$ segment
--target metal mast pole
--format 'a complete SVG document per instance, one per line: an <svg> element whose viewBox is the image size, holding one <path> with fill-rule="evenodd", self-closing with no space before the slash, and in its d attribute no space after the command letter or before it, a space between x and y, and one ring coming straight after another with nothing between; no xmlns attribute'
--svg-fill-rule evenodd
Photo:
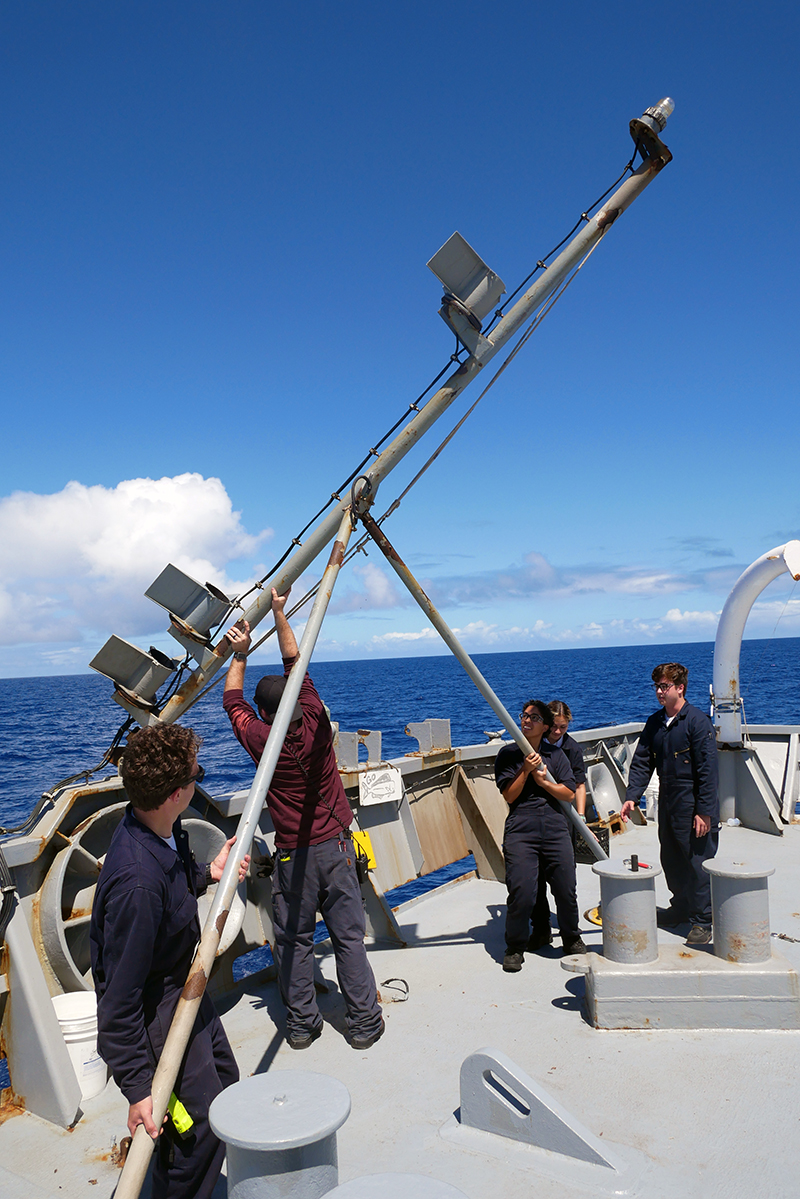
<svg viewBox="0 0 800 1199"><path fill-rule="evenodd" d="M352 529L349 508L340 521L339 532L299 646L298 656L288 679L237 828L235 845L231 850L215 894L191 968L176 1009L152 1083L153 1121L157 1128L161 1127L170 1097L210 974L222 934L238 884L239 864L250 848L298 697L344 556ZM137 1199L145 1177L154 1143L142 1124L136 1129L114 1199Z"/></svg>
<svg viewBox="0 0 800 1199"><path fill-rule="evenodd" d="M526 756L534 750L514 720L469 656L427 595L373 518L365 512L359 514L359 518L375 543L426 615L503 724L511 737ZM597 860L604 860L608 857L598 840L580 817L572 804L566 801L561 806ZM547 775L551 782L557 782L548 770Z"/></svg>
<svg viewBox="0 0 800 1199"><path fill-rule="evenodd" d="M587 222L569 244L498 324L489 337L479 337L474 351L429 400L422 411L411 420L365 472L374 492L385 478L535 311L545 302L617 219L654 179L671 157L662 145L667 157L649 156ZM343 511L349 506L349 498L340 500L278 572L265 582L255 601L243 615L254 628L270 611L272 586L281 593L293 584L335 534ZM224 663L231 652L229 644L223 639L215 648L216 660L196 670L168 702L159 716L162 723L169 723L177 719Z"/></svg>

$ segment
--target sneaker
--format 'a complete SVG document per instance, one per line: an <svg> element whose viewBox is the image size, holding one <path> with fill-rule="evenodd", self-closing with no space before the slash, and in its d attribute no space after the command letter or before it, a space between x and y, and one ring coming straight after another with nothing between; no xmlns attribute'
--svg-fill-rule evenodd
<svg viewBox="0 0 800 1199"><path fill-rule="evenodd" d="M677 912L671 907L657 909L657 926L666 929L673 929L683 924L688 923L688 917Z"/></svg>
<svg viewBox="0 0 800 1199"><path fill-rule="evenodd" d="M588 953L588 949L580 936L562 938L562 948L564 956Z"/></svg>
<svg viewBox="0 0 800 1199"><path fill-rule="evenodd" d="M373 1033L368 1034L358 1033L352 1035L350 1039L351 1047L357 1050L367 1050L372 1047L383 1034L385 1030L385 1023L382 1017L379 1029Z"/></svg>
<svg viewBox="0 0 800 1199"><path fill-rule="evenodd" d="M537 931L533 931L526 946L526 953L534 953L544 947L552 944L552 933L549 927L545 930Z"/></svg>
<svg viewBox="0 0 800 1199"><path fill-rule="evenodd" d="M503 970L506 972L517 972L522 969L524 957L522 953L518 952L506 951L503 961Z"/></svg>
<svg viewBox="0 0 800 1199"><path fill-rule="evenodd" d="M301 1033L292 1033L287 1036L287 1042L290 1048L294 1050L299 1050L306 1049L322 1035L322 1028L319 1027L309 1032Z"/></svg>
<svg viewBox="0 0 800 1199"><path fill-rule="evenodd" d="M686 939L686 943L690 945L704 945L712 942L712 927L695 924L692 926Z"/></svg>

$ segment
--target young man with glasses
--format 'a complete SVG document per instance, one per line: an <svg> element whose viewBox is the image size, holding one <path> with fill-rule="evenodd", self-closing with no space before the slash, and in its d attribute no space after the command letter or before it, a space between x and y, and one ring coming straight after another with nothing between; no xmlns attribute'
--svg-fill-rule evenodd
<svg viewBox="0 0 800 1199"><path fill-rule="evenodd" d="M708 944L712 938L712 917L710 879L702 864L716 855L719 835L718 761L715 732L709 716L686 701L688 670L679 663L664 663L655 667L651 675L661 710L648 717L632 761L622 816L625 820L644 792L655 769L659 778L658 821L661 863L672 898L669 908L658 911L658 926L671 929L689 923L688 944Z"/></svg>
<svg viewBox="0 0 800 1199"><path fill-rule="evenodd" d="M194 1124L182 1137L168 1121L160 1136L152 1117L152 1080L200 935L196 898L221 877L234 838L230 838L210 865L196 864L180 821L205 773L196 759L200 741L191 729L175 725L149 727L130 734L119 768L129 804L113 836L97 884L90 929L92 972L97 996L98 1049L129 1105L128 1128L132 1136L140 1123L157 1143L152 1192L161 1199L209 1199L224 1160L225 1146L214 1135L207 1120L212 1099L239 1078L231 1047L208 994L204 994L174 1090ZM240 879L245 877L249 855L240 864Z"/></svg>
<svg viewBox="0 0 800 1199"><path fill-rule="evenodd" d="M502 746L495 761L495 781L509 807L505 826L503 846L508 894L503 970L514 973L521 969L531 936L531 914L537 897L540 872L544 872L555 900L564 955L587 952L579 932L575 863L569 824L561 805L573 802L576 785L569 762L562 750L546 741L545 734L552 728L552 713L542 701L530 700L524 706L520 718L522 730L534 750L527 758L515 744ZM548 769L554 781L547 778Z"/></svg>
<svg viewBox="0 0 800 1199"><path fill-rule="evenodd" d="M319 909L331 936L339 984L346 1005L348 1034L352 1048L366 1051L383 1035L384 1027L374 976L364 946L366 925L350 827L353 817L338 771L329 718L309 675L305 675L266 799L275 829L276 864L272 880L272 902L275 936L274 951L282 997L287 1009L287 1040L291 1049L306 1049L321 1035L323 1023L316 999L313 970L313 939ZM237 738L258 765L299 648L284 611L288 593L280 595L272 588L272 609L285 675L264 677L258 682L254 697L259 716L243 696L246 661L251 642L248 622L237 623L226 634L235 651L225 682L223 704Z"/></svg>

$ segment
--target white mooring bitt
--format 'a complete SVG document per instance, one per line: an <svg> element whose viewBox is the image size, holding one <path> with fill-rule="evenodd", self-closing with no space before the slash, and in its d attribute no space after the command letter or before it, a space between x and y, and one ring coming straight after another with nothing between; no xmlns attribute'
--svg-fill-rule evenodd
<svg viewBox="0 0 800 1199"><path fill-rule="evenodd" d="M774 870L754 862L713 859L703 865L711 877L713 920L713 946L693 947L671 943L655 946L655 893L646 876L658 873L658 867L638 872L645 880L631 888L628 883L638 875L619 862L596 863L593 869L601 876L604 944L603 956L593 953L561 959L563 968L586 975L586 1011L596 1028L682 1028L800 1029L800 983L797 973L784 958L771 950L767 880ZM652 938L644 932L652 917ZM642 954L630 952L641 947Z"/></svg>
<svg viewBox="0 0 800 1199"><path fill-rule="evenodd" d="M702 864L704 869L710 875L714 933L713 942L714 954L724 960L741 964L770 961L772 955L767 878L774 873L774 869L755 862L724 860L716 858Z"/></svg>
<svg viewBox="0 0 800 1199"><path fill-rule="evenodd" d="M350 1115L351 1101L347 1088L336 1079L313 1071L272 1071L246 1078L223 1091L211 1104L209 1118L212 1129L227 1146L228 1199L315 1199L333 1190L338 1185L338 1161L336 1132Z"/></svg>
<svg viewBox="0 0 800 1199"><path fill-rule="evenodd" d="M655 877L662 873L660 866L638 865L635 870L631 859L594 862L592 869L600 878L603 925L603 956L609 961L640 964L655 961L658 957L655 886Z"/></svg>

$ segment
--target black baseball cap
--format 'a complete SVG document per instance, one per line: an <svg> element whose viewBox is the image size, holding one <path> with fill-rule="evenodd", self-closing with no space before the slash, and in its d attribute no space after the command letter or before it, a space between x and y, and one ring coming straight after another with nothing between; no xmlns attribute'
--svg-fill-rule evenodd
<svg viewBox="0 0 800 1199"><path fill-rule="evenodd" d="M258 710L263 713L270 723L275 715L284 692L287 680L284 676L263 676L257 684L254 696L254 701ZM291 721L302 719L303 711L298 701L295 706Z"/></svg>

